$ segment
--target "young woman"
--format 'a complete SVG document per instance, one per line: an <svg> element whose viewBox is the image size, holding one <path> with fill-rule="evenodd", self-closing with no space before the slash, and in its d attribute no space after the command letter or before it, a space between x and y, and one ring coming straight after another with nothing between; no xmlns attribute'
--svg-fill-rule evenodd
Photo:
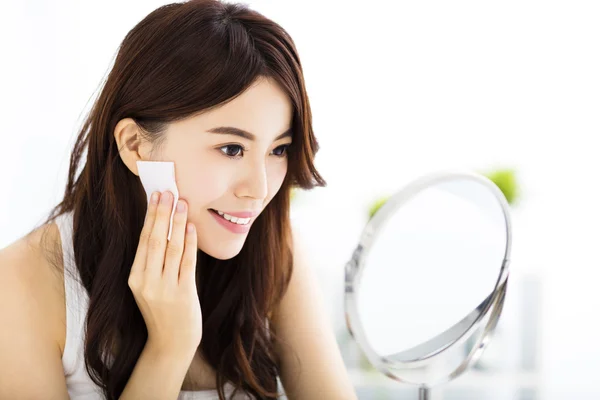
<svg viewBox="0 0 600 400"><path fill-rule="evenodd" d="M325 312L316 280L290 230L289 207L291 187L309 188L325 184L312 163L318 147L311 125L311 113L298 55L291 37L280 26L243 5L204 0L165 5L152 12L126 35L111 71L74 145L65 196L41 225L0 252L0 399L147 399L278 398L279 381L290 399L356 399ZM149 204L137 170L137 160L174 162L180 201L176 205L170 192L159 193ZM170 212L176 206L171 241L167 240Z"/></svg>

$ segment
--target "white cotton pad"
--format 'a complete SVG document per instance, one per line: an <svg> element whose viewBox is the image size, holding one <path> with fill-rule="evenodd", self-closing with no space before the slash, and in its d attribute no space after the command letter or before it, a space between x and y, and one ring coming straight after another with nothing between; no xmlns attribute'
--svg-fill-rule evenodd
<svg viewBox="0 0 600 400"><path fill-rule="evenodd" d="M173 192L174 198L170 221L167 240L170 241L175 210L175 206L179 198L179 193L176 184L174 162L154 161L137 161L137 165L140 178L147 195L148 205L150 202L150 198L153 192L158 191L162 193L167 190Z"/></svg>

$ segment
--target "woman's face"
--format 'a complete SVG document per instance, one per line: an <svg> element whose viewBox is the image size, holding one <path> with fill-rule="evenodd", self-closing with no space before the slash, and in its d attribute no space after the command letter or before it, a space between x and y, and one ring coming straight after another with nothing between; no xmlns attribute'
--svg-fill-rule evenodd
<svg viewBox="0 0 600 400"><path fill-rule="evenodd" d="M238 97L226 104L197 116L173 123L168 128L166 140L160 150L160 154L152 157L153 161L173 161L175 165L175 175L180 197L189 204L188 221L195 224L198 234L198 248L217 259L228 259L237 255L245 242L250 226L279 190L286 175L288 164L286 147L291 144L292 105L288 97L273 80L264 78L256 81L254 85ZM236 222L228 221L230 217L219 213L224 213L243 219Z"/></svg>

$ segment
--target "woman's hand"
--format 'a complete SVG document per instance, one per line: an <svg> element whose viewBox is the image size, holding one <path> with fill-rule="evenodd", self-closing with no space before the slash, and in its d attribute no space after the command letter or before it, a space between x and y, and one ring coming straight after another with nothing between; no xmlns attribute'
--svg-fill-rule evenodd
<svg viewBox="0 0 600 400"><path fill-rule="evenodd" d="M172 354L193 355L199 346L202 336L202 316L195 282L197 251L197 236L195 227L191 223L187 223L187 203L180 199L173 219L171 241L167 241L173 198L172 193L168 191L159 196L159 192L153 193L148 209L128 283L144 319L148 333L147 345L160 352L168 352Z"/></svg>

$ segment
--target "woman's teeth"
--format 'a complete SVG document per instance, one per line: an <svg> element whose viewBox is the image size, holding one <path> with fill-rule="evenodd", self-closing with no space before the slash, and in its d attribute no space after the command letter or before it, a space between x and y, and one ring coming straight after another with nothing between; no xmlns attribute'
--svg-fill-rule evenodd
<svg viewBox="0 0 600 400"><path fill-rule="evenodd" d="M251 218L238 218L224 213L220 211L216 210L218 214L224 218L229 221L240 225L244 225L248 224Z"/></svg>

